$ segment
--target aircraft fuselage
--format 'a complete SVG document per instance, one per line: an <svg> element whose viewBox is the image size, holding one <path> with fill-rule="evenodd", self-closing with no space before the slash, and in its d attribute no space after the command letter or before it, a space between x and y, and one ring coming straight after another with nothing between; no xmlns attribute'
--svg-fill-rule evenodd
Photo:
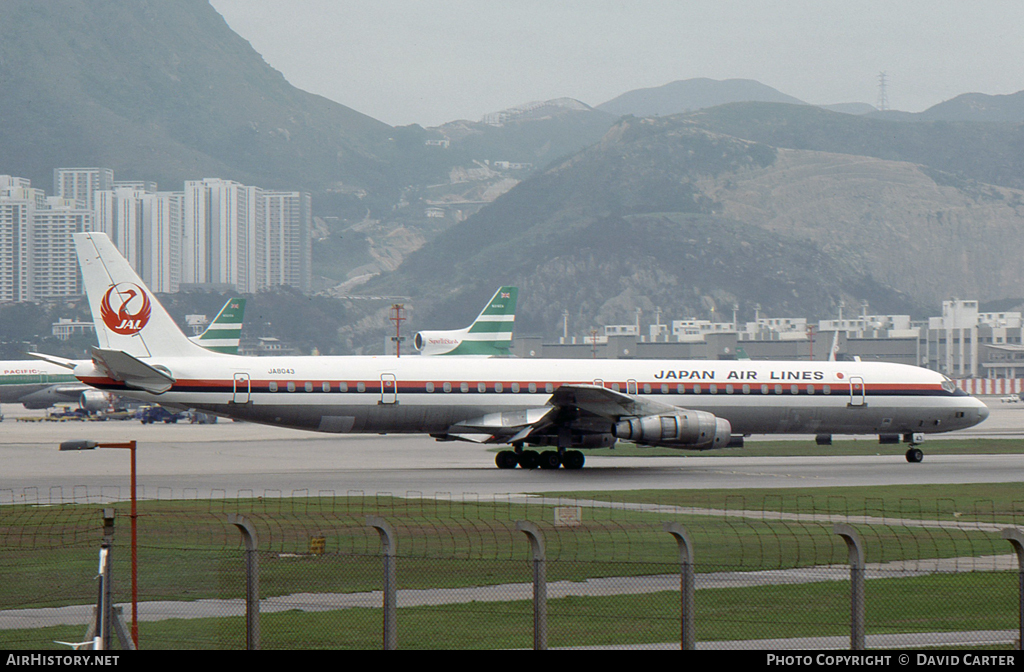
<svg viewBox="0 0 1024 672"><path fill-rule="evenodd" d="M666 403L679 408L705 411L730 421L733 434L895 434L944 432L973 426L989 415L983 403L959 390L942 374L906 365L860 362L641 360L566 360L400 357L248 357L223 355L207 357L153 358L147 363L170 371L176 382L162 395L130 389L89 362L74 371L79 380L104 390L162 404L194 408L231 418L324 432L445 434L452 426L492 413L508 413L545 408L554 391L563 384L595 384L622 393ZM599 419L579 419L573 429L587 433L609 432L611 424Z"/></svg>

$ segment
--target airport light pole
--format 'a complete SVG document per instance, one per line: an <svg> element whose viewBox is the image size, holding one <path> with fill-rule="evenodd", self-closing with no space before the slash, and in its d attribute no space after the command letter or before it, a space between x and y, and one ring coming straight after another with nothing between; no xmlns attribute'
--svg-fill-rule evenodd
<svg viewBox="0 0 1024 672"><path fill-rule="evenodd" d="M131 494L130 498L131 506L130 520L131 536L131 574L132 614L131 635L135 648L138 649L138 613L137 552L137 506L136 483L136 441L102 443L86 440L61 442L59 451L90 450L97 448L115 448L128 449L130 453L130 482Z"/></svg>

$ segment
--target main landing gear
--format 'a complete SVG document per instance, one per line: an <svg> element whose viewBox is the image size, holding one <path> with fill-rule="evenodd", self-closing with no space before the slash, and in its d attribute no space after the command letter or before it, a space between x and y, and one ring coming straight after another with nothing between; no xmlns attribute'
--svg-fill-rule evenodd
<svg viewBox="0 0 1024 672"><path fill-rule="evenodd" d="M540 452L529 450L504 450L497 453L495 460L498 469L512 469L518 466L524 469L557 469L561 467L572 470L582 469L586 459L582 452L574 450L567 450L559 451L551 450Z"/></svg>
<svg viewBox="0 0 1024 672"><path fill-rule="evenodd" d="M922 462L924 454L922 450L916 447L912 447L907 450L906 454L906 458L907 462L912 463L918 463Z"/></svg>

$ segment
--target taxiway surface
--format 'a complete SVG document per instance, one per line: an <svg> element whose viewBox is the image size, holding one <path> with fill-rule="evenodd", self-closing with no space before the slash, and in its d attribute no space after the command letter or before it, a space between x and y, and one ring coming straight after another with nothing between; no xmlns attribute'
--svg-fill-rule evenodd
<svg viewBox="0 0 1024 672"><path fill-rule="evenodd" d="M738 488L1005 482L1024 478L1024 455L928 455L922 464L907 464L901 446L879 446L877 455L821 457L744 457L741 449L717 455L684 452L672 457L589 457L583 471L499 470L494 466L494 453L482 446L466 443L439 443L427 437L401 436L328 435L249 424L222 422L215 425L142 425L137 422L16 422L17 407L3 407L8 419L0 427L0 503L94 499L126 499L129 492L127 450L58 452L59 442L77 439L104 441L138 440L138 493L143 498L277 496L355 493L462 497L586 490ZM992 398L990 419L974 429L944 437L1024 438L1024 406L1007 408Z"/></svg>

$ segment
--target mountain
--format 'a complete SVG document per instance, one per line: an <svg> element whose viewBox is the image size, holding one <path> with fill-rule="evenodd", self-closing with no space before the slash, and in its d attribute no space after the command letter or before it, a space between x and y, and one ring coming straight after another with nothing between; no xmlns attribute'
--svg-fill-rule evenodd
<svg viewBox="0 0 1024 672"><path fill-rule="evenodd" d="M932 107L919 114L920 119L931 121L941 120L950 121L1024 123L1024 90L1013 94L1003 95L989 95L978 93L966 93Z"/></svg>
<svg viewBox="0 0 1024 672"><path fill-rule="evenodd" d="M54 166L109 165L120 178L153 179L169 187L190 179L217 175L267 186L316 189L344 181L379 188L389 180L382 166L391 128L357 111L295 88L229 27L206 0L63 0L56 2L0 0L0 148L0 172L25 176L44 188L50 184Z"/></svg>
<svg viewBox="0 0 1024 672"><path fill-rule="evenodd" d="M1024 188L1024 125L1008 123L982 123L921 120L920 115L881 112L858 116L834 113L808 104L799 106L763 103L735 103L695 112L687 117L691 122L711 131L779 147L839 153L916 163L946 174L934 176L939 181L954 182L966 188L971 180L1019 189Z"/></svg>
<svg viewBox="0 0 1024 672"><path fill-rule="evenodd" d="M823 105L819 105L820 108L830 111L854 115L862 115L878 111L874 106L866 103L855 103L843 103Z"/></svg>
<svg viewBox="0 0 1024 672"><path fill-rule="evenodd" d="M632 322L637 306L646 312L660 306L668 315L707 317L739 305L741 318L760 303L762 315L833 315L840 300L849 304L868 299L873 311L922 315L953 294L986 300L1019 295L1024 262L1016 252L1024 243L1024 191L955 177L920 163L817 148L793 148L723 133L724 118L764 135L825 145L854 142L847 134L863 119L804 106L736 105L671 117L620 120L599 143L529 178L469 219L440 234L371 286L374 290L415 297L418 320L443 327L461 322L487 289L507 283L520 286L519 333L555 334L565 308L576 328ZM873 121L886 126L877 134L924 131L906 123ZM890 136L891 145L922 151L911 139ZM803 123L781 128L766 121L794 117Z"/></svg>
<svg viewBox="0 0 1024 672"><path fill-rule="evenodd" d="M618 116L629 114L640 117L670 115L735 102L754 101L799 104L803 102L756 81L745 79L716 80L703 78L674 81L659 87L632 90L597 106L597 109Z"/></svg>

